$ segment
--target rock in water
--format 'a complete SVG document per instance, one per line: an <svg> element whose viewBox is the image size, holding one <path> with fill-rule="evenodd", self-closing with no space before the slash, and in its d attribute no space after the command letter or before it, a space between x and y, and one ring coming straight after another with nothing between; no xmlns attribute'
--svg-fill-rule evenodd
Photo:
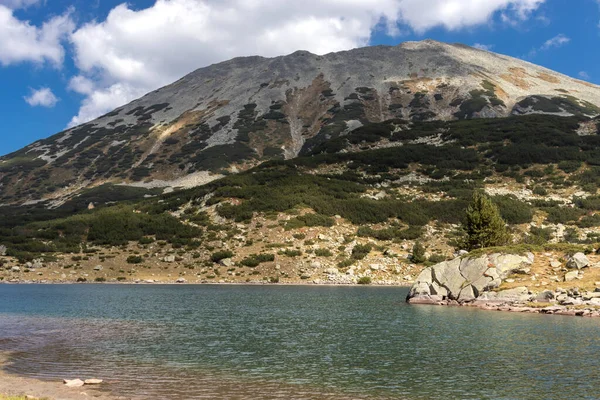
<svg viewBox="0 0 600 400"><path fill-rule="evenodd" d="M101 379L86 379L84 382L85 385L97 385L103 383L103 380Z"/></svg>
<svg viewBox="0 0 600 400"><path fill-rule="evenodd" d="M485 292L498 287L508 275L532 263L531 255L523 256L499 254L491 254L476 258L460 257L450 261L446 261L429 268L424 269L415 281L406 300L412 303L427 303L431 301L450 300L456 300L460 302L471 301L477 298Z"/></svg>
<svg viewBox="0 0 600 400"><path fill-rule="evenodd" d="M65 385L65 386L73 388L78 387L84 386L85 382L80 379L75 379L71 380L65 379L63 381Z"/></svg>

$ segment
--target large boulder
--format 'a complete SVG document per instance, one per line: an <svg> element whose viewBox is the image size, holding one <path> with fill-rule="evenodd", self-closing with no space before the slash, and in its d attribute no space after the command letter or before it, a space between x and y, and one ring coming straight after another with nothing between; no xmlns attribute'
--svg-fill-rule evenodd
<svg viewBox="0 0 600 400"><path fill-rule="evenodd" d="M448 300L455 300L462 302L474 300L493 289L498 288L507 276L533 262L533 254L528 254L524 256L506 254L492 254L473 258L469 257L460 257L437 264L422 271L415 281L406 300L412 303L426 303L431 301Z"/></svg>
<svg viewBox="0 0 600 400"><path fill-rule="evenodd" d="M582 269L589 266L590 262L586 255L580 252L568 257L567 262L566 264L567 268L574 269Z"/></svg>

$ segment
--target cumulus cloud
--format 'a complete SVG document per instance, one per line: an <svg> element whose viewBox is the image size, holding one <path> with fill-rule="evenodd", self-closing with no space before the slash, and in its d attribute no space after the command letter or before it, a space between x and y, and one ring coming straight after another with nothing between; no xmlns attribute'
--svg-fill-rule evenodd
<svg viewBox="0 0 600 400"><path fill-rule="evenodd" d="M306 0L299 2L279 0L159 0L147 9L135 10L124 3L112 9L104 21L93 21L83 25L71 35L75 61L81 75L70 84L71 89L87 95L78 114L69 125L74 125L94 118L161 86L168 84L197 68L239 56L251 55L274 56L285 54L301 49L320 54L368 45L373 29L379 26L385 26L389 35L397 34L401 25L420 33L439 25L448 29L457 29L485 23L497 13L519 20L525 19L546 0Z"/></svg>
<svg viewBox="0 0 600 400"><path fill-rule="evenodd" d="M399 0L399 6L402 20L409 24L415 31L422 32L437 26L443 26L451 31L469 26L484 24L497 12L502 13L504 21L524 20L546 0Z"/></svg>
<svg viewBox="0 0 600 400"><path fill-rule="evenodd" d="M570 43L571 39L563 34L560 34L548 40L541 46L541 50L548 50L554 48L560 47L564 45Z"/></svg>
<svg viewBox="0 0 600 400"><path fill-rule="evenodd" d="M61 64L64 58L65 52L61 42L74 30L74 24L70 17L69 13L51 18L40 27L35 26L26 21L22 21L13 16L13 11L5 6L0 5L0 64L5 66L27 61L39 63L50 62L57 66Z"/></svg>
<svg viewBox="0 0 600 400"><path fill-rule="evenodd" d="M35 91L32 88L30 96L24 96L24 100L32 107L39 106L50 108L54 107L59 100L53 93L49 87L43 87Z"/></svg>

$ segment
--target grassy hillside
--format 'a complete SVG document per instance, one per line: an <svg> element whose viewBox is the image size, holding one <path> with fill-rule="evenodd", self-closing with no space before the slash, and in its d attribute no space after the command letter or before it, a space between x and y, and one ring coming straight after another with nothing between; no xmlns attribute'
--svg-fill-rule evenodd
<svg viewBox="0 0 600 400"><path fill-rule="evenodd" d="M9 268L13 265L40 258L50 262L67 254L93 254L115 245L128 254L132 243L142 247L157 242L175 251L199 254L190 262L210 267L215 250L244 254L240 265L257 265L287 256L301 257L296 247L306 246L306 230L313 228L325 233L332 227L343 226L348 232L340 245L319 249L321 256L338 266L351 265L354 255L344 248L343 241L367 244L383 253L386 246L401 245L409 253L416 240L425 243L432 261L449 256L460 240L459 224L474 190L485 190L500 209L503 217L510 226L514 243L538 245L553 241L586 244L596 243L600 235L600 197L597 192L600 181L600 137L596 122L581 117L523 116L504 119L414 123L397 120L365 126L345 136L324 143L310 155L287 161L268 161L249 171L229 176L201 187L159 195L141 190L107 185L87 192L60 207L50 210L41 205L14 208L0 207L0 243L7 248L4 264ZM259 241L267 227L289 233L291 242L281 246ZM97 206L91 210L86 209L91 201Z"/></svg>

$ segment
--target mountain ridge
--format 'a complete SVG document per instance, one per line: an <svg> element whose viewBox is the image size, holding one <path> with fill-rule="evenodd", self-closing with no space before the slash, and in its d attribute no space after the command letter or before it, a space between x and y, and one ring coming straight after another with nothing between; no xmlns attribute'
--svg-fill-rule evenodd
<svg viewBox="0 0 600 400"><path fill-rule="evenodd" d="M406 42L396 46L372 46L319 56L305 51L298 51L286 56L267 58L256 56L240 57L196 70L169 85L149 93L93 121L64 131L0 158L0 203L52 200L60 202L86 188L109 182L145 186L171 186L173 182L189 181L185 186L201 184L228 173L244 170L270 159L290 159L302 154L310 154L324 142L344 136L359 127L388 120L423 121L500 117L536 113L590 117L600 114L600 87L555 72L528 62L462 45L425 40L421 42Z"/></svg>

